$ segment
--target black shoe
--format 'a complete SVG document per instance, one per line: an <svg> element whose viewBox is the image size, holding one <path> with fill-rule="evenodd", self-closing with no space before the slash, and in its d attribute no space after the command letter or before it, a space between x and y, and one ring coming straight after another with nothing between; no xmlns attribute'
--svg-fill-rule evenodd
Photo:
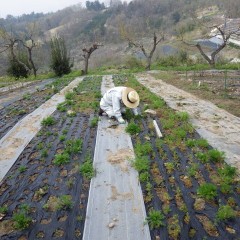
<svg viewBox="0 0 240 240"><path fill-rule="evenodd" d="M100 107L99 110L98 115L101 116L102 116L104 112Z"/></svg>

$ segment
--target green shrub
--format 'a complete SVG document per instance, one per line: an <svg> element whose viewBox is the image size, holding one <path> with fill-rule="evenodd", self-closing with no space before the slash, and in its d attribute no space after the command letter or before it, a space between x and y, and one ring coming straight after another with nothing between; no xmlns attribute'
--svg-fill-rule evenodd
<svg viewBox="0 0 240 240"><path fill-rule="evenodd" d="M70 162L70 158L69 154L65 152L65 153L55 155L55 157L53 161L54 164L60 166L58 165L66 164Z"/></svg>
<svg viewBox="0 0 240 240"><path fill-rule="evenodd" d="M135 152L138 157L150 155L153 151L153 150L152 146L150 142L147 142L143 144L139 143L137 143L135 147Z"/></svg>
<svg viewBox="0 0 240 240"><path fill-rule="evenodd" d="M220 162L224 161L224 152L221 152L216 149L212 149L208 151L209 160L213 162Z"/></svg>
<svg viewBox="0 0 240 240"><path fill-rule="evenodd" d="M86 158L85 162L80 166L80 173L85 177L90 180L94 175L94 170L92 160L90 156L88 155Z"/></svg>
<svg viewBox="0 0 240 240"><path fill-rule="evenodd" d="M67 140L65 144L66 144L66 148L65 150L68 154L75 153L75 154L81 152L82 148L83 141L81 139L77 139L75 140Z"/></svg>
<svg viewBox="0 0 240 240"><path fill-rule="evenodd" d="M148 171L150 167L150 164L148 158L145 156L140 156L142 157L137 157L133 163L134 168L140 173L143 172Z"/></svg>
<svg viewBox="0 0 240 240"><path fill-rule="evenodd" d="M147 218L146 219L151 229L158 228L161 226L165 226L164 225L163 221L165 218L162 212L160 211L151 209L148 214Z"/></svg>
<svg viewBox="0 0 240 240"><path fill-rule="evenodd" d="M125 131L131 135L134 135L140 133L141 129L138 125L133 122L130 122L126 128Z"/></svg>
<svg viewBox="0 0 240 240"><path fill-rule="evenodd" d="M200 186L197 191L198 195L199 195L205 199L208 200L214 200L214 199L217 195L217 187L214 185L210 183L205 183L201 185Z"/></svg>
<svg viewBox="0 0 240 240"><path fill-rule="evenodd" d="M237 216L236 211L235 211L230 207L232 206L227 205L223 205L219 207L217 214L217 220L219 221L223 221L229 219L235 218Z"/></svg>
<svg viewBox="0 0 240 240"><path fill-rule="evenodd" d="M70 195L64 195L60 196L58 200L57 209L65 209L63 210L71 209L73 207L72 196Z"/></svg>
<svg viewBox="0 0 240 240"><path fill-rule="evenodd" d="M47 116L49 117L44 118L41 123L42 126L50 126L55 124L55 119L51 116Z"/></svg>

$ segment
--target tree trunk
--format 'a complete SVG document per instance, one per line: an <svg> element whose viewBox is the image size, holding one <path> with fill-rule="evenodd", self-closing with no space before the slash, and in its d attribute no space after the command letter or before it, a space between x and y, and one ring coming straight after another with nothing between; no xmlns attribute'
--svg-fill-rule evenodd
<svg viewBox="0 0 240 240"><path fill-rule="evenodd" d="M37 70L34 63L32 59L32 49L31 48L27 48L28 52L28 60L31 66L35 77L37 76Z"/></svg>
<svg viewBox="0 0 240 240"><path fill-rule="evenodd" d="M148 57L147 60L147 65L145 69L148 71L150 71L151 65L151 57Z"/></svg>
<svg viewBox="0 0 240 240"><path fill-rule="evenodd" d="M88 73L88 62L89 58L90 57L86 56L85 61L84 74L85 75L89 74Z"/></svg>

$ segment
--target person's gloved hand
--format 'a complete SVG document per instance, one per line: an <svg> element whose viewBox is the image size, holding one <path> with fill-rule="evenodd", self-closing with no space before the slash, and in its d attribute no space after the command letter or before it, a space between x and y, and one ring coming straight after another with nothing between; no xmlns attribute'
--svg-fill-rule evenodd
<svg viewBox="0 0 240 240"><path fill-rule="evenodd" d="M120 124L125 124L125 120L121 117L120 117L117 119Z"/></svg>
<svg viewBox="0 0 240 240"><path fill-rule="evenodd" d="M135 116L139 115L137 108L135 108L134 107L133 112Z"/></svg>

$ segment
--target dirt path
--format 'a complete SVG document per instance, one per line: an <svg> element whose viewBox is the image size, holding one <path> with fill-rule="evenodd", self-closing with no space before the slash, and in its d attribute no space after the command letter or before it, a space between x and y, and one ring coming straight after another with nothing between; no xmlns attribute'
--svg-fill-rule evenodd
<svg viewBox="0 0 240 240"><path fill-rule="evenodd" d="M149 74L145 73L137 74L136 76L139 82L150 89L154 93L158 95L163 98L170 107L178 111L188 112L190 116L191 121L197 131L203 138L207 139L210 145L219 150L225 152L226 156L226 162L236 167L240 170L240 118L237 117L216 106L208 101L202 100L193 95L186 92L166 83L159 79L156 79Z"/></svg>

